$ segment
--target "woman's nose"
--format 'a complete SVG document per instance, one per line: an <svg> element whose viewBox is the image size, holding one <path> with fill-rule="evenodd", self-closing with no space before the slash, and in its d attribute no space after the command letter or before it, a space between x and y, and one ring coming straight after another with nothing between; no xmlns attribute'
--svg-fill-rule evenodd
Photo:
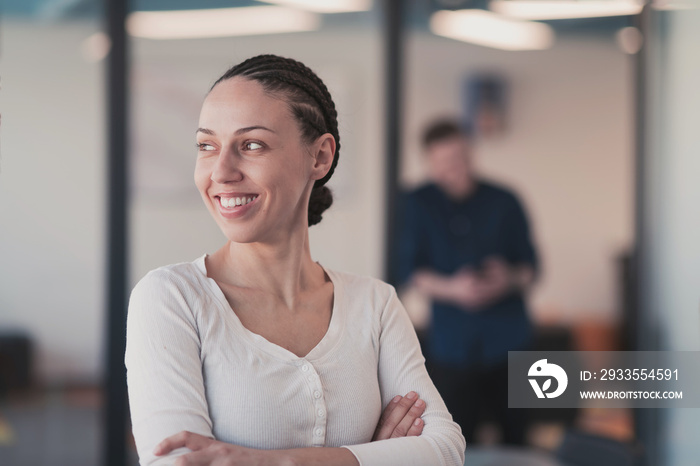
<svg viewBox="0 0 700 466"><path fill-rule="evenodd" d="M240 161L236 153L228 151L220 153L211 175L211 180L217 183L223 184L233 182L241 181L243 178L243 174L240 165Z"/></svg>

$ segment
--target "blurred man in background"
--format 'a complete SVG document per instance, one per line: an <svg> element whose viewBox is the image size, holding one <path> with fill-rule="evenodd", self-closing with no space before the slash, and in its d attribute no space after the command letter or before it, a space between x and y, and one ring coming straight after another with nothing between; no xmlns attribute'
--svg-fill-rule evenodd
<svg viewBox="0 0 700 466"><path fill-rule="evenodd" d="M424 132L423 145L429 169L430 183L407 195L404 201L398 245L398 273L400 282L414 287L429 298L432 304L431 324L427 334L426 351L434 381L456 421L461 425L467 441L472 444L480 419L490 418L500 425L503 443L523 445L526 425L524 411L507 408L507 351L528 349L532 338L532 326L527 314L524 296L534 281L537 267L537 256L531 238L526 214L517 196L508 189L481 179L474 169L471 135L454 121L445 120L433 123Z"/></svg>

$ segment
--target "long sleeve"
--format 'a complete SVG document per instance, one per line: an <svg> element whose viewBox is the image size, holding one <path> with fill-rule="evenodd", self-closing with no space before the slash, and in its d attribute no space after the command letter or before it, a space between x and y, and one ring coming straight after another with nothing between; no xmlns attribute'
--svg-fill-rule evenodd
<svg viewBox="0 0 700 466"><path fill-rule="evenodd" d="M508 207L507 214L507 221L505 228L509 233L507 248L508 259L513 263L531 265L536 271L538 268L538 261L536 249L533 243L531 230L525 209L517 197L513 195L512 202Z"/></svg>
<svg viewBox="0 0 700 466"><path fill-rule="evenodd" d="M422 249L425 244L425 238L421 230L421 224L419 216L418 197L414 194L404 194L400 199L399 205L400 211L398 222L399 228L395 247L396 275L397 285L402 285L408 281L411 276L419 267L427 265L423 257Z"/></svg>
<svg viewBox="0 0 700 466"><path fill-rule="evenodd" d="M185 429L212 438L212 425L207 408L200 356L200 342L192 309L192 297L186 284L167 271L157 270L144 277L134 289L130 300L127 323L127 345L125 359L127 370L128 388L134 435L141 465L157 465L172 464L173 458L190 451L186 449L178 449L166 457L156 458L152 452L156 445L167 437Z"/></svg>
<svg viewBox="0 0 700 466"><path fill-rule="evenodd" d="M417 392L426 403L426 410L422 418L426 422L421 436L392 439L359 445L347 446L353 453L363 466L424 466L428 465L459 466L463 464L466 445L459 426L454 422L438 392L427 373L415 331L393 288L386 306L382 312L379 345L378 375L383 408L397 394L404 394L412 390Z"/></svg>

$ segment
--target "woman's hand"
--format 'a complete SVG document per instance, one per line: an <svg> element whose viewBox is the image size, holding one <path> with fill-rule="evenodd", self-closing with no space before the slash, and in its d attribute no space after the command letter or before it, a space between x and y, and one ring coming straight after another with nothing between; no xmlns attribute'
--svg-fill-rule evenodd
<svg viewBox="0 0 700 466"><path fill-rule="evenodd" d="M424 422L420 417L425 410L425 402L419 398L417 394L412 391L403 397L398 395L392 399L382 414L377 426L372 441L382 440L392 438L412 436L417 436L421 434L424 426Z"/></svg>
<svg viewBox="0 0 700 466"><path fill-rule="evenodd" d="M156 448L154 452L155 456L162 456L178 448L185 447L193 451L177 458L174 464L178 466L294 466L298 465L317 466L360 466L353 453L346 448L322 448L314 447L285 450L260 450L242 447L226 443L186 431L183 431L162 441Z"/></svg>
<svg viewBox="0 0 700 466"><path fill-rule="evenodd" d="M246 466L280 465L287 464L281 451L269 450L259 450L237 446L212 439L201 435L186 431L182 431L162 441L153 452L157 456L162 456L178 448L185 447L193 451L178 458L174 464L178 466Z"/></svg>

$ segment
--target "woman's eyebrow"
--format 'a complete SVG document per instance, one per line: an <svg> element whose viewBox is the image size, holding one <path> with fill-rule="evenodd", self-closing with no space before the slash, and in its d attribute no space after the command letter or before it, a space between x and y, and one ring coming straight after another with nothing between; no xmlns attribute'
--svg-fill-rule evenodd
<svg viewBox="0 0 700 466"><path fill-rule="evenodd" d="M259 129L268 131L273 133L277 133L275 131L269 128L259 125L250 126L238 129L234 134L239 135L250 131ZM195 133L199 133L199 132L213 136L216 135L214 131L206 128L198 128Z"/></svg>
<svg viewBox="0 0 700 466"><path fill-rule="evenodd" d="M260 125L256 125L252 126L238 129L234 134L239 135L250 131L259 129L268 131L274 133L275 133L275 131L266 127Z"/></svg>

